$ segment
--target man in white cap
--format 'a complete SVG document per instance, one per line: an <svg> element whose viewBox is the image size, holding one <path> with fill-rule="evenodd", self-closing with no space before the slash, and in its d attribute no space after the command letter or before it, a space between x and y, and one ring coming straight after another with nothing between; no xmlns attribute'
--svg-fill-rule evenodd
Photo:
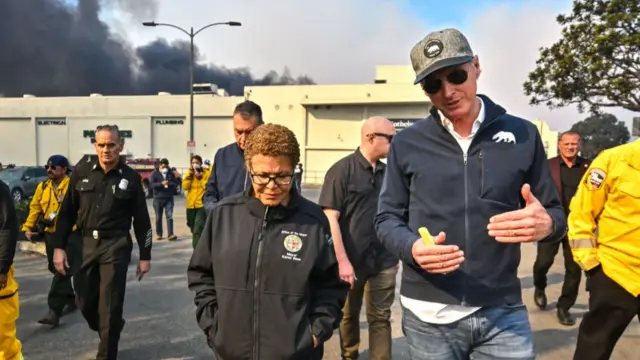
<svg viewBox="0 0 640 360"><path fill-rule="evenodd" d="M527 310L522 301L520 281L517 272L521 257L520 244L526 242L558 242L566 232L566 218L551 176L540 134L533 123L510 115L486 96L477 94L477 80L480 74L480 63L463 34L453 28L430 33L413 48L410 56L416 75L415 84L420 84L433 105L429 116L398 133L391 144L376 219L376 230L383 244L404 263L401 290L401 302L403 309L403 326L412 359L535 359L532 334ZM432 235L418 235L421 227L429 228Z"/></svg>

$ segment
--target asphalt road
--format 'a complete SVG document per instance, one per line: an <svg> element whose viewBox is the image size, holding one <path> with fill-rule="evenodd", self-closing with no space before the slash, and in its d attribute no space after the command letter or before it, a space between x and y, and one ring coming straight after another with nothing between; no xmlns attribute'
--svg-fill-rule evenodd
<svg viewBox="0 0 640 360"><path fill-rule="evenodd" d="M136 258L131 262L125 307L126 326L122 334L119 359L130 360L211 359L213 355L205 343L204 336L196 325L192 293L186 288L186 267L192 251L190 237L184 214L184 201L176 196L175 219L175 229L180 241L172 242L154 242L152 271L139 283L135 278ZM88 328L79 312L64 317L60 326L54 329L35 323L47 310L47 293L51 278L46 266L46 260L39 256L19 254L16 260L16 276L20 286L21 315L17 323L19 337L23 342L25 360L70 360L95 358L99 337ZM560 253L550 273L547 293L550 302L548 311L539 311L533 306L531 269L535 255L535 246L523 244L523 255L519 273L522 281L524 299L529 309L539 359L545 360L568 359L572 358L578 326L565 327L558 324L554 317L555 301L559 294L562 281L562 258ZM618 344L612 360L636 359L640 349L640 324L634 321ZM392 309L393 359L409 359L407 347L401 331L401 313L397 295ZM339 359L338 335L334 336L326 345L324 358L330 360ZM361 317L361 359L368 359L366 320L363 310ZM587 308L587 295L582 291L573 312L580 319ZM315 201L319 193L318 189L307 189L304 195Z"/></svg>

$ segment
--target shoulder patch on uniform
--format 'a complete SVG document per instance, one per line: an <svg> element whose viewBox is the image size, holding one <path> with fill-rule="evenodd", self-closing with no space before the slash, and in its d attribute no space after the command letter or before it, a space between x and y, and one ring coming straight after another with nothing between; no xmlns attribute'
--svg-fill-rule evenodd
<svg viewBox="0 0 640 360"><path fill-rule="evenodd" d="M598 168L594 168L589 171L588 175L585 179L585 184L589 190L597 190L601 188L608 174L603 170Z"/></svg>

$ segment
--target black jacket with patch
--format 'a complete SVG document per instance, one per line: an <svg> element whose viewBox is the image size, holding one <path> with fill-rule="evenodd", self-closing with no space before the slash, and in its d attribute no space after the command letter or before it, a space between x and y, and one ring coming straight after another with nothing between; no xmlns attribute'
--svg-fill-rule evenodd
<svg viewBox="0 0 640 360"><path fill-rule="evenodd" d="M249 190L221 200L208 216L205 227L188 267L188 287L195 292L196 315L200 327L220 360L260 359L310 359L314 354L312 334L316 336L320 343L327 341L339 324L349 285L339 280L337 263L332 246L328 222L321 208L292 190L289 206L265 207L258 199L252 198Z"/></svg>
<svg viewBox="0 0 640 360"><path fill-rule="evenodd" d="M0 274L6 275L13 264L18 238L18 222L14 202L8 187L4 182L0 181Z"/></svg>

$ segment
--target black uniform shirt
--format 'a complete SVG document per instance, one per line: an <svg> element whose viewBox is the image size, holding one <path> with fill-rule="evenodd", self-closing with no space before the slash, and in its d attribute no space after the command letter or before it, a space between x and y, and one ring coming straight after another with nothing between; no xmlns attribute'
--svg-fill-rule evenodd
<svg viewBox="0 0 640 360"><path fill-rule="evenodd" d="M562 200L565 211L568 214L571 201L576 192L584 171L582 164L582 158L577 157L573 166L568 168L567 164L560 158L560 175L562 190Z"/></svg>
<svg viewBox="0 0 640 360"><path fill-rule="evenodd" d="M6 275L13 263L18 237L18 223L13 198L10 193L8 186L4 182L0 181L0 274Z"/></svg>
<svg viewBox="0 0 640 360"><path fill-rule="evenodd" d="M318 202L322 207L336 210L340 212L340 225L342 238L349 260L356 271L371 271L375 273L397 264L399 260L386 250L378 239L374 226L374 220L377 210L378 198L380 193L386 165L378 160L375 169L364 157L358 149L353 153L340 160L329 169L325 178Z"/></svg>
<svg viewBox="0 0 640 360"><path fill-rule="evenodd" d="M130 232L133 217L134 232L140 249L140 260L149 260L151 255L152 231L140 174L122 162L105 174L103 170L97 161L79 163L75 168L70 181L70 187L65 196L60 212L56 230L56 241L55 248L65 248L67 236L75 223L83 234L88 234L96 230L108 233L119 231Z"/></svg>

